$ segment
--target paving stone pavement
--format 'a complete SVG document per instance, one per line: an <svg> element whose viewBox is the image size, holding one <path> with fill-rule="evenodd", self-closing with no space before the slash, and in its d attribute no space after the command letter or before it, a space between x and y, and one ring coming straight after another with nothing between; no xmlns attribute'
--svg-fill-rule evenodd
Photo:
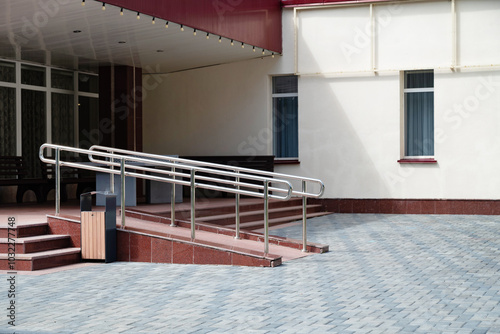
<svg viewBox="0 0 500 334"><path fill-rule="evenodd" d="M17 313L15 333L301 333L500 333L500 216L493 216L335 214L309 220L308 240L330 244L330 252L290 261L277 268L122 263L104 264L38 276L17 276ZM301 239L301 226L293 226L273 231L273 233ZM6 276L2 276L0 308L6 311ZM14 333L4 314L0 323L0 333Z"/></svg>

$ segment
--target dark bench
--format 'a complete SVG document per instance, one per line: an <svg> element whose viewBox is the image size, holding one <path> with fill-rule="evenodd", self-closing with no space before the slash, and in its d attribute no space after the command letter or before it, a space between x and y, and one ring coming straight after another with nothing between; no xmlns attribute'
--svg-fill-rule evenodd
<svg viewBox="0 0 500 334"><path fill-rule="evenodd" d="M0 156L0 186L17 186L16 203L23 203L23 197L26 191L31 190L36 194L37 202L42 203L45 199L43 192L44 187L47 183L47 180L26 178L28 172L22 157L16 156Z"/></svg>
<svg viewBox="0 0 500 334"><path fill-rule="evenodd" d="M61 196L60 194L61 201L66 201L68 197L66 186L70 184L77 184L76 194L76 198L79 199L81 194L85 192L95 191L95 175L91 172L90 174L83 170L65 166L60 167L61 179ZM55 189L55 165L41 162L42 176L46 182L43 192L44 199L45 201L50 190ZM68 159L71 161L76 161L76 159Z"/></svg>
<svg viewBox="0 0 500 334"><path fill-rule="evenodd" d="M199 161L232 166L243 168L247 168L272 172L274 171L274 156L264 156L183 156L180 158ZM206 197L227 197L229 193L222 192L220 193L209 190L199 189L202 195ZM242 178L240 181L257 184L261 184L261 182L250 180L246 180ZM183 194L189 194L189 189L185 189ZM201 175L207 175L206 173ZM230 179L228 176L226 179Z"/></svg>

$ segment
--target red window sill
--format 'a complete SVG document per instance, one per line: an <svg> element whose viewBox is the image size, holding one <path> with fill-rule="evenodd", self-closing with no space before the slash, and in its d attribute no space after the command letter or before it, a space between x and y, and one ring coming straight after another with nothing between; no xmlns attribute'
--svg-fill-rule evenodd
<svg viewBox="0 0 500 334"><path fill-rule="evenodd" d="M297 159L275 159L274 162L275 165L295 164L300 164L300 161Z"/></svg>
<svg viewBox="0 0 500 334"><path fill-rule="evenodd" d="M413 158L409 159L401 159L396 162L401 163L417 163L428 164L432 164L437 163L437 160L436 160L432 158L424 158L420 159L416 158Z"/></svg>

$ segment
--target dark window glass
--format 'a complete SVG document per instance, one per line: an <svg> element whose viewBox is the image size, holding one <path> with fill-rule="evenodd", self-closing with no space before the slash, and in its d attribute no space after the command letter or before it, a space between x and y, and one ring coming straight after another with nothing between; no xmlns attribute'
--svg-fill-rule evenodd
<svg viewBox="0 0 500 334"><path fill-rule="evenodd" d="M407 72L405 76L405 88L430 88L434 87L434 76L433 71L413 71L411 72Z"/></svg>
<svg viewBox="0 0 500 334"><path fill-rule="evenodd" d="M16 88L0 87L0 155L5 156L12 156L16 155Z"/></svg>
<svg viewBox="0 0 500 334"><path fill-rule="evenodd" d="M297 76L279 76L273 78L273 151L276 158L298 158L298 99L297 95L298 87L298 81Z"/></svg>
<svg viewBox="0 0 500 334"><path fill-rule="evenodd" d="M70 94L66 94L52 93L52 143L67 146L74 146L74 113L74 96Z"/></svg>
<svg viewBox="0 0 500 334"><path fill-rule="evenodd" d="M405 94L405 156L434 156L434 91L407 91ZM423 71L405 73L406 85L410 85L412 89L425 88L433 88L433 71Z"/></svg>
<svg viewBox="0 0 500 334"><path fill-rule="evenodd" d="M22 135L22 151L23 159L28 169L28 178L37 178L41 177L40 160L38 156L40 146L46 142L46 92L27 90L23 89L21 93Z"/></svg>
<svg viewBox="0 0 500 334"><path fill-rule="evenodd" d="M273 99L273 123L274 145L274 155L278 158L298 158L298 97L279 97Z"/></svg>
<svg viewBox="0 0 500 334"><path fill-rule="evenodd" d="M22 65L21 68L21 83L27 85L41 86L45 86L46 85L45 74L45 68L33 66L26 65Z"/></svg>
<svg viewBox="0 0 500 334"><path fill-rule="evenodd" d="M273 94L293 93L297 93L298 89L298 81L297 76L280 76L276 77L273 77Z"/></svg>
<svg viewBox="0 0 500 334"><path fill-rule="evenodd" d="M73 72L57 70L52 70L51 76L51 80L52 88L56 88L60 89L69 90L73 91L74 89Z"/></svg>
<svg viewBox="0 0 500 334"><path fill-rule="evenodd" d="M79 125L79 140L78 147L86 149L95 144L99 144L103 137L111 131L110 121L108 122L104 121L102 129L99 128L99 101L97 98L93 98L80 96L79 99L78 111Z"/></svg>
<svg viewBox="0 0 500 334"><path fill-rule="evenodd" d="M1 81L13 83L15 82L16 73L15 75L15 64L13 63L0 61L0 81Z"/></svg>
<svg viewBox="0 0 500 334"><path fill-rule="evenodd" d="M80 73L79 76L79 91L82 92L95 93L99 93L99 83L98 76Z"/></svg>

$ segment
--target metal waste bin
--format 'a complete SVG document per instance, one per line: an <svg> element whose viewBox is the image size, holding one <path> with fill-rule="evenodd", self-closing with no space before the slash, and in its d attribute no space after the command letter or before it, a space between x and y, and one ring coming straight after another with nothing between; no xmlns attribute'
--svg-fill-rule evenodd
<svg viewBox="0 0 500 334"><path fill-rule="evenodd" d="M81 223L81 247L82 259L93 260L103 260L107 263L116 261L117 246L116 241L116 195L111 193L103 192L99 192L100 198L104 198L105 206L105 211L92 211L92 196L98 192L89 192L80 195Z"/></svg>

